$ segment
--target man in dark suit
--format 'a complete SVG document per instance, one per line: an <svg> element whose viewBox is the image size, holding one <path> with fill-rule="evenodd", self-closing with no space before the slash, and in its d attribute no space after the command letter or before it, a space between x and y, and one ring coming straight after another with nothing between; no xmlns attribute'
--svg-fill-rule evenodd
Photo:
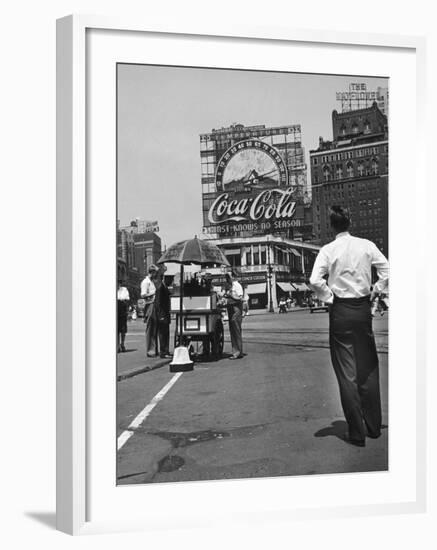
<svg viewBox="0 0 437 550"><path fill-rule="evenodd" d="M164 280L164 274L161 270L158 277L155 301L155 315L157 322L157 327L159 344L160 358L168 358L172 357L169 351L169 335L171 318L170 315L170 292Z"/></svg>

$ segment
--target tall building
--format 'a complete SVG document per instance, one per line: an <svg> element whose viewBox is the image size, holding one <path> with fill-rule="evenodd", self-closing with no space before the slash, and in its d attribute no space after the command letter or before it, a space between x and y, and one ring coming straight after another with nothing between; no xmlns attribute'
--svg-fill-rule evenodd
<svg viewBox="0 0 437 550"><path fill-rule="evenodd" d="M135 265L142 277L146 274L151 264L156 264L162 254L162 249L161 238L155 233L148 232L150 233L134 233L133 235L135 254Z"/></svg>
<svg viewBox="0 0 437 550"><path fill-rule="evenodd" d="M159 225L157 221L153 221L142 219L137 217L134 221L133 219L128 226L123 226L119 228L127 231L130 233L142 233L159 232Z"/></svg>
<svg viewBox="0 0 437 550"><path fill-rule="evenodd" d="M151 222L147 222L143 219L144 224L138 224L138 220L134 220L127 226L119 226L117 230L117 248L118 270L118 277L125 281L130 293L132 299L136 300L139 296L139 289L141 281L147 272L148 268L151 264L156 263L162 254L161 238L154 232L140 232L146 227L150 227Z"/></svg>
<svg viewBox="0 0 437 550"><path fill-rule="evenodd" d="M140 297L140 289L141 276L135 265L135 253L133 236L124 230L117 229L117 279L122 281L124 286L128 288L130 298L133 303Z"/></svg>
<svg viewBox="0 0 437 550"><path fill-rule="evenodd" d="M203 213L203 237L214 241L224 252L232 266L238 271L241 282L247 285L251 308L275 307L279 295L306 289L305 281L309 275L319 247L313 244L311 208L307 193L307 171L301 139L301 128L299 124L275 127L234 125L200 135L201 182Z"/></svg>
<svg viewBox="0 0 437 550"><path fill-rule="evenodd" d="M317 242L323 245L334 238L329 222L329 207L335 204L346 207L350 210L352 222L351 231L354 235L372 240L387 256L388 252L388 133L387 118L374 102L371 107L339 113L334 109L332 116L333 140L328 142L320 138L318 149L310 151L310 162L312 193L313 223L313 231Z"/></svg>

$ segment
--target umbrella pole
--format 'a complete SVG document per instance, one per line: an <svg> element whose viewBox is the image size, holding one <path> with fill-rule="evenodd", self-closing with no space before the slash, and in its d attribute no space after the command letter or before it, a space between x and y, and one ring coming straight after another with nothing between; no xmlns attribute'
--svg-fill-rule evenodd
<svg viewBox="0 0 437 550"><path fill-rule="evenodd" d="M183 331L183 308L184 286L184 268L182 263L181 262L180 271L180 329L179 346L183 346L183 337L182 339Z"/></svg>

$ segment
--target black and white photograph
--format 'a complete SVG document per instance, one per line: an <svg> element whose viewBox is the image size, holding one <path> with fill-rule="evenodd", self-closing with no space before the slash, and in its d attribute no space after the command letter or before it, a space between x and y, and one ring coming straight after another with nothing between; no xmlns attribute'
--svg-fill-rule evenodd
<svg viewBox="0 0 437 550"><path fill-rule="evenodd" d="M117 485L186 482L387 471L389 467L389 208L389 79L383 76L318 74L118 63L116 73L117 97L117 164L116 295L117 333L114 337L117 354Z"/></svg>

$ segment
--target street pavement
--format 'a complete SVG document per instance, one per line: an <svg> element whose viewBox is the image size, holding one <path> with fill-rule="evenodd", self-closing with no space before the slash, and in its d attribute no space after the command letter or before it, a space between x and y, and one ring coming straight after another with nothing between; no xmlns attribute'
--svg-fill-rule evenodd
<svg viewBox="0 0 437 550"><path fill-rule="evenodd" d="M352 446L342 439L347 427L342 413L335 376L330 361L328 339L328 316L326 312L312 314L303 310L285 314L249 315L243 322L243 336L246 356L241 360L229 361L230 346L228 327L225 323L225 357L217 361L196 362L193 371L177 375L169 372L168 361L144 358L144 326L140 320L130 323L126 341L127 353L119 354L117 392L117 437L125 438L117 456L117 484L128 484L263 477L350 472L379 471L388 469L388 386L388 316L374 318L374 327L379 355L384 430L379 440L367 439L365 448ZM139 427L127 430L135 418ZM127 372L130 377L119 377Z"/></svg>

